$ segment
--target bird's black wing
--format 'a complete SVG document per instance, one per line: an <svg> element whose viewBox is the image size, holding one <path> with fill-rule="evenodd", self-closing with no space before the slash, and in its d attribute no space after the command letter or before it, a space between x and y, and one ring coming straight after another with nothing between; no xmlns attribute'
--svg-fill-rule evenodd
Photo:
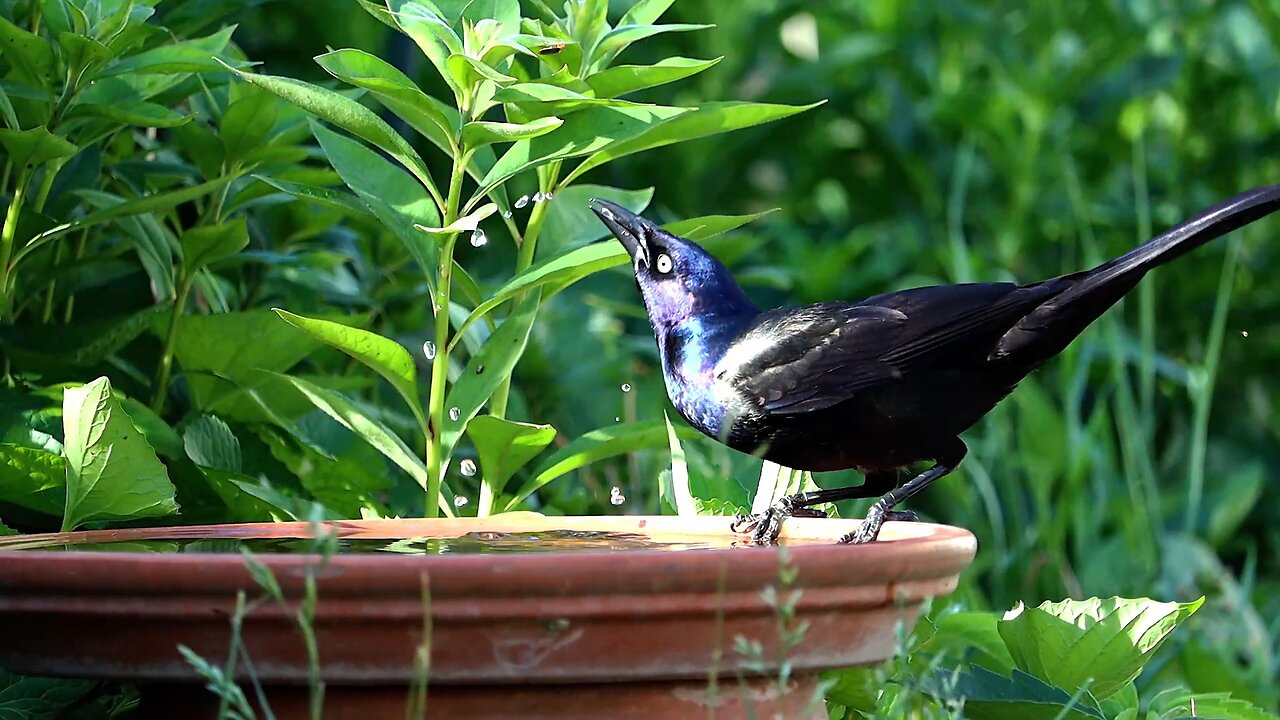
<svg viewBox="0 0 1280 720"><path fill-rule="evenodd" d="M1061 289L1053 282L1021 287L1010 283L970 284L920 288L877 296L859 303L827 303L763 313L733 344L716 368L717 379L727 382L763 411L785 414L817 410L842 402L860 391L902 378L965 352L985 355L1015 322Z"/></svg>

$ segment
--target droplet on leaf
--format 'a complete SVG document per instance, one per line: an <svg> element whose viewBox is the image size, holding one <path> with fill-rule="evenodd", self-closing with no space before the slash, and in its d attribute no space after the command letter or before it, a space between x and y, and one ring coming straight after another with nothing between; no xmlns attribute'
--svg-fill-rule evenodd
<svg viewBox="0 0 1280 720"><path fill-rule="evenodd" d="M451 420L457 422L460 418L460 410L457 406L450 408L449 412L449 416Z"/></svg>

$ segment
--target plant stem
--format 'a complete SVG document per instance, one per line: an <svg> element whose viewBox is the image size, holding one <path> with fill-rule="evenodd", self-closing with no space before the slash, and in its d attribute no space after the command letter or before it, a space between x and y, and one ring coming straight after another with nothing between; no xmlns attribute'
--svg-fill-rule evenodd
<svg viewBox="0 0 1280 720"><path fill-rule="evenodd" d="M449 354L449 316L454 246L457 234L442 235L434 311L436 323L435 343L437 349L432 363L428 410L429 427L427 441L428 493L425 510L427 518L438 516L443 464L442 429L444 425L444 406ZM470 153L455 156L445 208L444 226L448 226L457 220L462 185Z"/></svg>
<svg viewBox="0 0 1280 720"><path fill-rule="evenodd" d="M167 394L170 378L177 332L186 301L193 284L194 277L183 277L178 286L164 342L163 351L158 369L151 409L158 415L162 412Z"/></svg>
<svg viewBox="0 0 1280 720"><path fill-rule="evenodd" d="M10 265L14 250L18 223L22 205L30 176L20 171L9 207L5 217L3 228L0 232L0 323L8 322L13 301L10 274L11 269Z"/></svg>

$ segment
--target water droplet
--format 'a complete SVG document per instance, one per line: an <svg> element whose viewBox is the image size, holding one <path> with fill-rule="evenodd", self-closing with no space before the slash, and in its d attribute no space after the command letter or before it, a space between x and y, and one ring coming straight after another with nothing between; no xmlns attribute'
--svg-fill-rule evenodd
<svg viewBox="0 0 1280 720"><path fill-rule="evenodd" d="M620 416L615 416L615 422L621 422L621 420Z"/></svg>
<svg viewBox="0 0 1280 720"><path fill-rule="evenodd" d="M533 195L532 200L534 203L538 203L543 202L546 198L545 194L540 190Z"/></svg>
<svg viewBox="0 0 1280 720"><path fill-rule="evenodd" d="M548 191L544 193L544 201L550 201L553 197L553 193L550 191Z"/></svg>
<svg viewBox="0 0 1280 720"><path fill-rule="evenodd" d="M482 247L487 244L488 240L485 231L482 229L478 228L470 235L470 244L474 247Z"/></svg>
<svg viewBox="0 0 1280 720"><path fill-rule="evenodd" d="M475 370L475 374L479 375L483 373L485 369L484 365L478 365Z"/></svg>
<svg viewBox="0 0 1280 720"><path fill-rule="evenodd" d="M423 354L428 361L434 360L436 353L436 344L432 341L429 340L423 343Z"/></svg>
<svg viewBox="0 0 1280 720"><path fill-rule="evenodd" d="M622 392L627 393L632 390L632 386L628 383L623 383L621 387Z"/></svg>
<svg viewBox="0 0 1280 720"><path fill-rule="evenodd" d="M619 487L615 486L611 488L610 499L611 505L618 506L625 503L626 499Z"/></svg>
<svg viewBox="0 0 1280 720"><path fill-rule="evenodd" d="M471 458L461 460L460 465L460 471L463 476L471 477L475 475L477 469L476 464Z"/></svg>
<svg viewBox="0 0 1280 720"><path fill-rule="evenodd" d="M459 495L454 497L454 503L455 507L462 507L467 505L469 501L467 497Z"/></svg>
<svg viewBox="0 0 1280 720"><path fill-rule="evenodd" d="M451 420L457 422L460 418L460 409L457 407L453 407L449 409L449 416Z"/></svg>
<svg viewBox="0 0 1280 720"><path fill-rule="evenodd" d="M517 199L513 205L517 209L521 209L528 205L530 199L528 195L523 195Z"/></svg>
<svg viewBox="0 0 1280 720"><path fill-rule="evenodd" d="M1240 335L1244 338L1248 338L1250 336L1249 335L1248 331L1241 331Z"/></svg>
<svg viewBox="0 0 1280 720"><path fill-rule="evenodd" d="M511 218L513 214L510 210L505 210L507 211L503 211L502 215L505 219L509 219Z"/></svg>

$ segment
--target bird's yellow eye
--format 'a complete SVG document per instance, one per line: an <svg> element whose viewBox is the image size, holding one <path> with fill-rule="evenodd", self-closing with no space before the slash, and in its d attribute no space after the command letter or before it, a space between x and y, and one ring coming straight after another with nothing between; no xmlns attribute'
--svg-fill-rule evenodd
<svg viewBox="0 0 1280 720"><path fill-rule="evenodd" d="M671 272L673 265L672 259L666 254L661 254L657 257L655 267L659 273L664 274Z"/></svg>

